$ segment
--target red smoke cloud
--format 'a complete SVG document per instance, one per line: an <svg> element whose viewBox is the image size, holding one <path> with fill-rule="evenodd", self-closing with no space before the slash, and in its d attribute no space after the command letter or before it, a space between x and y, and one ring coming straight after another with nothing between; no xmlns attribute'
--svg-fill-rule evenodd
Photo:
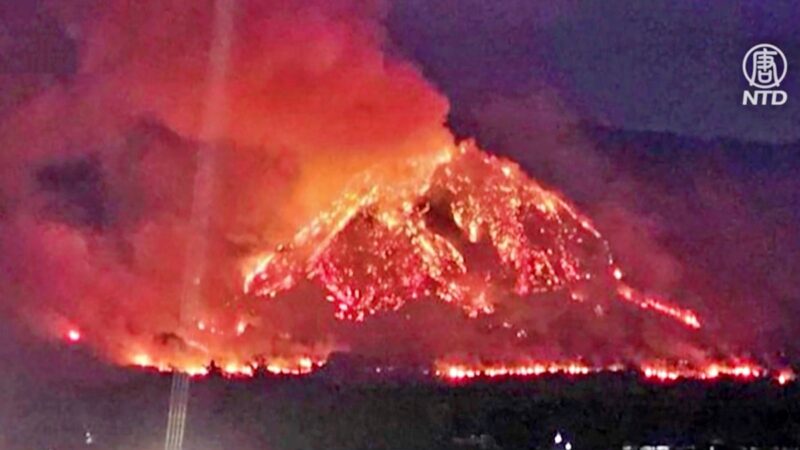
<svg viewBox="0 0 800 450"><path fill-rule="evenodd" d="M607 305L608 297L577 307L549 292L537 297L525 280L518 280L514 295L534 297L530 302L504 301L501 313L472 320L455 308L431 301L410 304L395 312L380 314L363 324L336 320L324 287L304 281L271 302L242 292L242 267L280 244L292 242L294 234L348 195L354 183L422 194L444 155L456 153L451 134L443 125L448 104L411 65L383 54L382 4L344 1L295 2L242 0L226 2L233 26L221 30L213 1L89 1L53 6L51 11L77 39L80 65L77 73L48 87L3 117L0 124L2 217L0 221L1 287L4 300L39 332L59 337L79 332L79 340L115 362L199 370L212 359L232 371L248 372L244 362L259 361L273 371L306 372L337 348L400 358L464 357L498 359L588 357L603 362L654 357L684 358L695 361L711 357L702 337L623 308L607 319L589 305ZM471 271L495 264L520 271L507 238L487 228L494 244L470 249L466 263ZM398 201L418 202L421 197L407 194L374 208L392 210ZM214 52L220 39L229 43L230 53L224 59ZM454 203L428 206L432 214L447 214ZM629 301L652 310L658 304L630 296ZM495 289L489 280L469 279L471 285ZM316 250L310 248L298 259L297 265ZM449 230L440 234L463 242ZM215 92L223 99L210 107ZM342 224L350 233L359 225ZM414 241L419 246L445 244Z"/></svg>
<svg viewBox="0 0 800 450"><path fill-rule="evenodd" d="M82 330L84 341L115 361L126 362L142 354L160 354L168 361L186 355L192 362L206 363L209 344L238 356L325 354L333 344L326 325L313 323L314 312L295 311L292 305L262 316L258 303L241 295L240 259L287 236L333 200L353 173L439 150L452 140L442 124L448 105L409 64L388 58L382 53L381 4L360 2L228 2L233 26L228 36L216 36L218 15L213 1L89 2L54 4L51 11L78 40L79 68L75 75L50 86L4 117L0 131L3 207L2 254L4 298L41 332L60 337L73 328ZM207 115L214 39L227 39L231 44L221 102L209 126ZM203 258L199 302L180 319L188 257ZM193 184L198 171L198 149L207 143L213 167L207 186L198 192ZM199 192L207 198L208 224L200 231L190 215ZM208 330L184 330L200 321L208 321ZM216 333L222 329L240 331L229 336Z"/></svg>

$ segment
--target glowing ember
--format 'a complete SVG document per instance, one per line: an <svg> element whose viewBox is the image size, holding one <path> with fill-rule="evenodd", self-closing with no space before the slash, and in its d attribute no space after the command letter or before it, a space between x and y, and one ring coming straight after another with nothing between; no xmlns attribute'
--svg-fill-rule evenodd
<svg viewBox="0 0 800 450"><path fill-rule="evenodd" d="M673 318L692 328L701 328L699 320L693 311L675 306L655 298L641 295L628 286L623 283L618 286L618 292L622 299L646 310L651 309L665 315Z"/></svg>
<svg viewBox="0 0 800 450"><path fill-rule="evenodd" d="M533 363L514 365L475 365L459 364L437 363L433 371L436 376L455 381L467 379L507 377L533 377L548 374L558 374L574 376L581 376L600 371L579 362L539 362Z"/></svg>
<svg viewBox="0 0 800 450"><path fill-rule="evenodd" d="M570 299L583 301L586 290L614 286L619 300L674 320L691 328L700 328L700 321L694 312L638 292L622 281L622 270L615 265L607 243L590 222L557 194L542 187L525 175L517 165L485 153L470 145L463 145L419 172L429 175L414 188L355 184L339 203L296 234L292 242L260 257L245 273L244 291L270 299L291 288L301 280L311 279L324 288L338 318L360 321L373 313L400 309L408 300L429 297L459 306L470 317L493 313L496 299L487 294L486 283L501 288L510 282L508 294L523 297L566 290ZM468 270L463 249L468 245L491 245L497 258L496 269L476 274ZM431 208L447 204L447 221L461 232L461 238L441 232L442 225L430 216Z"/></svg>
<svg viewBox="0 0 800 450"><path fill-rule="evenodd" d="M252 377L261 369L275 375L299 376L309 374L325 365L325 361L303 356L295 358L278 358L260 364L229 361L219 366L221 374L227 377ZM147 369L151 369L161 372L181 372L193 376L204 376L210 374L210 368L200 363L184 361L179 364L160 362L156 361L143 352L132 356L127 364Z"/></svg>
<svg viewBox="0 0 800 450"><path fill-rule="evenodd" d="M67 331L66 337L68 341L75 343L79 341L80 341L82 336L79 330L74 328Z"/></svg>
<svg viewBox="0 0 800 450"><path fill-rule="evenodd" d="M796 374L790 369L784 369L779 371L775 377L775 381L780 385L785 385L796 380Z"/></svg>
<svg viewBox="0 0 800 450"><path fill-rule="evenodd" d="M253 367L246 365L240 365L233 363L227 363L223 368L223 373L229 376L253 376L254 372Z"/></svg>
<svg viewBox="0 0 800 450"><path fill-rule="evenodd" d="M702 367L694 367L686 365L672 365L665 363L647 363L642 365L641 371L647 379L655 379L661 381L673 381L679 379L689 379L712 380L720 378L731 378L744 381L765 377L768 373L766 369L754 363L733 361L731 362L716 362L710 363Z"/></svg>
<svg viewBox="0 0 800 450"><path fill-rule="evenodd" d="M770 375L769 371L757 364L744 361L715 362L699 367L692 366L686 363L676 364L664 361L647 363L637 366L629 366L619 363L602 366L592 366L578 360L568 361L541 361L513 364L500 363L494 364L477 364L437 361L430 372L436 377L453 382L515 378L529 379L547 375L554 376L583 377L604 372L613 373L628 370L634 370L640 373L644 379L661 383L683 380L707 380L711 381L723 378L746 382L762 379ZM325 361L315 360L309 357L288 359L277 359L260 365L229 362L221 366L220 373L228 378L254 377L260 370L273 375L288 376L305 376L325 366ZM131 358L130 364L163 372L179 371L196 377L209 375L209 367L188 363L180 367L175 367L153 361L147 354L138 354ZM792 369L782 369L771 375L780 386L795 381L796 377ZM374 373L382 374L382 368L376 367Z"/></svg>
<svg viewBox="0 0 800 450"><path fill-rule="evenodd" d="M601 372L618 372L629 368L622 364L617 364L600 367L593 367L577 361L565 361L563 362L535 362L519 364L468 364L437 362L434 370L435 376L451 381L479 379L506 378L528 378L549 375L583 376ZM647 380L662 382L676 381L681 379L702 380L716 380L722 378L734 379L740 381L752 381L765 378L770 374L766 369L754 363L739 361L709 363L699 368L686 363L680 364L671 364L667 362L644 363L630 368L639 372ZM776 380L781 386L794 380L794 374L788 369L783 369L774 376Z"/></svg>

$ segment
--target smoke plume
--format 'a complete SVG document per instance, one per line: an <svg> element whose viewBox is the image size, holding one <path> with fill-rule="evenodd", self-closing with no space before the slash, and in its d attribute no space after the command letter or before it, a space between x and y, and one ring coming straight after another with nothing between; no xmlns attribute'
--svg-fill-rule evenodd
<svg viewBox="0 0 800 450"><path fill-rule="evenodd" d="M42 4L42 13L53 18L74 48L76 65L68 73L24 89L4 102L0 119L0 291L5 307L22 317L41 335L84 342L103 356L119 363L196 369L214 360L242 372L244 362L258 361L276 370L308 371L335 349L346 349L410 359L466 355L504 359L596 356L602 362L646 356L704 358L707 350L683 330L671 332L662 322L650 323L627 310L606 321L597 321L605 310L579 305L576 313L550 293L527 303L506 301L501 316L471 319L470 312L432 301L414 303L361 322L338 320L323 286L304 281L271 301L246 293L241 286L255 259L298 240L295 234L348 196L355 183L360 189L392 187L404 193L385 201L392 203L354 211L365 223L348 222L340 241L384 211L403 210L424 197L429 215L446 214L452 206L440 198L411 196L435 175L439 160L458 151L444 124L449 104L411 64L385 55L381 2L329 1L298 2L242 0L225 2L176 0L90 1ZM491 252L508 244L501 235L492 245L470 249L468 265L511 264ZM219 27L220 4L229 5L230 27ZM442 237L456 232L450 223L440 221ZM314 249L301 250L297 262L313 256ZM656 303L627 299L644 309ZM519 281L515 294L529 294ZM527 329L512 328L511 322L526 324Z"/></svg>

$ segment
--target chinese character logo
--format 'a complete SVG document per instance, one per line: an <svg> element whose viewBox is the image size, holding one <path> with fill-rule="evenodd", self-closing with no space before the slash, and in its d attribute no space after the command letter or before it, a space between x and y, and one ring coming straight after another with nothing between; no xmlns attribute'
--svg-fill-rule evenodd
<svg viewBox="0 0 800 450"><path fill-rule="evenodd" d="M743 100L743 105L781 105L785 103L787 96L784 91L769 89L778 88L786 75L788 64L784 53L776 46L764 43L752 47L746 54L742 63L742 69L750 87L758 90L752 92L746 91Z"/></svg>

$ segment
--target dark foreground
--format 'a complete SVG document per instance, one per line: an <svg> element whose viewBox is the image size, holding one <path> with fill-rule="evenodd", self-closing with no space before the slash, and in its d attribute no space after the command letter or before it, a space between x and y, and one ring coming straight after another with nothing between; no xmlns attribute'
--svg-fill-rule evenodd
<svg viewBox="0 0 800 450"><path fill-rule="evenodd" d="M458 449L479 448L467 436L486 434L502 449L553 448L553 435L560 430L576 449L618 449L628 443L702 443L720 439L732 445L796 445L800 439L800 385L780 387L766 380L747 384L728 382L686 382L669 385L650 384L631 374L608 374L573 380L563 377L457 385L423 379L346 380L322 374L300 379L277 379L264 376L247 380L229 380L215 375L192 381L185 448L195 450L218 449L323 450L396 449ZM14 394L14 410L5 412L0 449L97 449L148 450L162 448L170 386L170 376L147 373L126 373L121 379L101 385L75 381L40 387L37 391ZM87 445L87 431L91 436L91 444Z"/></svg>

